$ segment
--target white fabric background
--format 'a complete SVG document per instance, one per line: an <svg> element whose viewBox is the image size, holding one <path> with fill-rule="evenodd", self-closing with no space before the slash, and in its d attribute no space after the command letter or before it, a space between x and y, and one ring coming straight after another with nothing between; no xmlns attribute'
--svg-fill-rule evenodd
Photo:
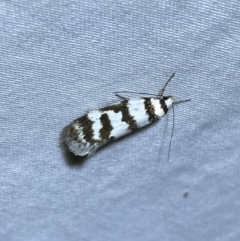
<svg viewBox="0 0 240 241"><path fill-rule="evenodd" d="M240 234L240 147L240 120L239 116L240 90L240 1L166 1L120 1L108 0L92 1L62 0L58 1L42 0L7 1L1 0L0 5L0 122L0 240L26 241L31 240L87 240L110 241L201 240L240 240ZM118 100L111 92L123 90L156 93L173 72L177 73L165 92L180 99L191 98L191 102L180 105L175 109L175 128L169 162L167 162L167 153L172 125L172 112L155 124L107 146L99 151L91 158L83 162L68 153L59 141L62 129L73 120L89 110L105 106Z"/></svg>

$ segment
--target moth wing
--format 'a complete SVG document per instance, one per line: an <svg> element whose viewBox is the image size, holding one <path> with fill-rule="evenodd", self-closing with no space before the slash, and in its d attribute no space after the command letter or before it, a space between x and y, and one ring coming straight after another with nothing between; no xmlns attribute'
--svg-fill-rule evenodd
<svg viewBox="0 0 240 241"><path fill-rule="evenodd" d="M102 143L97 145L96 144L89 150L88 157L89 157L95 154L96 151L101 147L105 145L108 141L106 141Z"/></svg>
<svg viewBox="0 0 240 241"><path fill-rule="evenodd" d="M94 143L96 144L85 143L79 140L74 140L70 137L68 135L65 139L67 145L71 152L78 156L83 156L87 155L88 157L94 155L97 150L101 147L107 143L107 141L106 141L102 143Z"/></svg>

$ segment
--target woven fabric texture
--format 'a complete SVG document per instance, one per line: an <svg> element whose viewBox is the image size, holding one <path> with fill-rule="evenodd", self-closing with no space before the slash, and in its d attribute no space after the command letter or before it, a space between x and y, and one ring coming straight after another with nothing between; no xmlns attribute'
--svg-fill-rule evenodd
<svg viewBox="0 0 240 241"><path fill-rule="evenodd" d="M176 240L193 241L210 240L215 241L240 240L240 177L240 120L239 116L240 90L240 4L239 0L163 1L66 0L54 1L47 0L35 1L2 0L0 4L0 134L0 241L33 241L37 240L80 241L135 241ZM104 147L89 159L79 159L68 153L60 138L63 128L76 118L91 110L119 101L113 92L125 90L156 94L172 73L176 73L166 90L166 94L176 96L178 100L191 98L191 102L182 104L174 108L174 130L169 163L167 159L173 120L172 110L160 121Z"/></svg>

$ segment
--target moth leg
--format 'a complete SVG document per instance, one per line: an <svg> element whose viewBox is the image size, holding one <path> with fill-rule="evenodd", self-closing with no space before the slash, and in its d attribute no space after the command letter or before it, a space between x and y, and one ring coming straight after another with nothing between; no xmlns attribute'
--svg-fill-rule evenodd
<svg viewBox="0 0 240 241"><path fill-rule="evenodd" d="M118 94L115 94L116 96L124 100L128 100L129 98L123 96Z"/></svg>

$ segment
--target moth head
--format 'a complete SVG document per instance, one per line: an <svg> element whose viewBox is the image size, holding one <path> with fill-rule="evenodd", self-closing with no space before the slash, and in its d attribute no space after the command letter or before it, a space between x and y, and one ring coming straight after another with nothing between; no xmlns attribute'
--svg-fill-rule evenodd
<svg viewBox="0 0 240 241"><path fill-rule="evenodd" d="M169 108L175 103L175 97L173 96L163 96L162 98L164 101L168 109Z"/></svg>

